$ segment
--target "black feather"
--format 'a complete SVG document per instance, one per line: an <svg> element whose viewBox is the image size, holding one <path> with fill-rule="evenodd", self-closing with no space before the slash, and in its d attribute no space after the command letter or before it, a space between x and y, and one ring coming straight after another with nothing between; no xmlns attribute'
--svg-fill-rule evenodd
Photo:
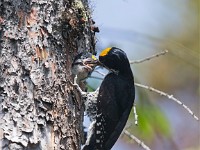
<svg viewBox="0 0 200 150"><path fill-rule="evenodd" d="M120 75L117 75L113 73L109 73L105 78L104 81L103 81L99 91L99 95L97 101L97 108L99 108L97 111L97 116L96 120L95 129L96 139L98 139L102 136L105 138L100 140L101 141L100 143L96 143L96 149L108 150L112 148L112 147L115 143L120 135L127 121L130 112L134 102L135 93L134 86L134 80L130 81L130 80ZM102 130L101 129L104 131L100 134L97 134L98 130ZM96 125L99 122L101 122L101 126Z"/></svg>
<svg viewBox="0 0 200 150"><path fill-rule="evenodd" d="M114 71L106 76L103 81L100 87L99 92L97 99L97 112L95 122L93 127L92 134L88 141L85 145L83 149L86 150L110 150L113 146L119 137L127 121L132 107L134 102L135 96L134 80L133 76L128 59L125 53L121 50L117 48L113 47L106 55L103 54L99 56L99 60L105 67Z"/></svg>

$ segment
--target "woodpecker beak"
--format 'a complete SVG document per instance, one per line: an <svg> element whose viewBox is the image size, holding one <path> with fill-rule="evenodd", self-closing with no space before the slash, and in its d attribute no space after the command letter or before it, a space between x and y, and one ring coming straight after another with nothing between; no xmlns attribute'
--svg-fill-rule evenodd
<svg viewBox="0 0 200 150"><path fill-rule="evenodd" d="M83 58L82 65L86 67L84 68L88 70L91 71L97 66L98 62L97 58L93 55L91 55L93 56L85 59L84 60Z"/></svg>
<svg viewBox="0 0 200 150"><path fill-rule="evenodd" d="M89 58L85 59L83 63L88 66L88 65L93 67L96 66L101 65L101 62L93 55L92 54L92 58Z"/></svg>

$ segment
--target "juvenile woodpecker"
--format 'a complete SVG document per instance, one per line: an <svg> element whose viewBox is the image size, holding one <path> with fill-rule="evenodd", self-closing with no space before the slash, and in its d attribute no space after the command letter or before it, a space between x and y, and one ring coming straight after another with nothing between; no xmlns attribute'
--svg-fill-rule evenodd
<svg viewBox="0 0 200 150"><path fill-rule="evenodd" d="M96 63L93 63L97 61L96 57L90 53L86 52L82 52L76 56L72 64L72 73L75 77L74 80L74 84L79 92L80 92L82 99L84 103L86 115L90 118L91 121L93 121L96 115L96 109L97 99L99 88L96 91L92 92L86 92L81 89L80 86L88 77L94 69L96 65Z"/></svg>
<svg viewBox="0 0 200 150"><path fill-rule="evenodd" d="M84 81L84 80L88 78L88 77L91 73L95 67L95 65L93 64L91 64L88 62L95 61L96 58L91 53L85 52L81 52L83 53L78 54L75 58L72 64L72 74L76 76L77 76L76 82L79 84L79 83Z"/></svg>
<svg viewBox="0 0 200 150"><path fill-rule="evenodd" d="M96 115L91 128L89 132L89 135L85 144L82 150L110 150L113 146L119 137L127 121L132 107L134 102L135 96L134 80L133 76L128 59L124 51L120 49L115 47L110 47L112 48L107 48L100 53L98 65L101 65L112 71L104 78L104 79L100 87L99 92L97 98L97 110Z"/></svg>

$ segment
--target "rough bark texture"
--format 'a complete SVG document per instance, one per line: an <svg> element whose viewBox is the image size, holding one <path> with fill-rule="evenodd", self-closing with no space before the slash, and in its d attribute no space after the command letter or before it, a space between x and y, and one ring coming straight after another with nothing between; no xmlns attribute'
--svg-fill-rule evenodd
<svg viewBox="0 0 200 150"><path fill-rule="evenodd" d="M70 149L80 149L81 141L83 113L83 109L79 94L67 82L73 79L71 72L71 64L75 55L83 51L87 51L94 52L94 33L91 29L92 22L90 16L87 0L1 0L0 3L0 149L41 149L45 150Z"/></svg>

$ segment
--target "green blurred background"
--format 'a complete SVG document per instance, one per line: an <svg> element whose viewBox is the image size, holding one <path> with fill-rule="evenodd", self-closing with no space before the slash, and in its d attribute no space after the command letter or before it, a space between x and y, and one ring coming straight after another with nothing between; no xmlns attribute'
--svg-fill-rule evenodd
<svg viewBox="0 0 200 150"><path fill-rule="evenodd" d="M124 50L127 54L130 60L136 60L144 58L166 49L170 51L165 55L143 63L131 65L137 83L148 85L165 92L173 95L184 103L193 110L196 115L200 116L199 108L200 106L199 94L200 96L199 81L199 66L200 54L199 42L200 21L199 0L142 0L100 0L102 1L91 0L91 5L93 9L93 18L100 29L100 33L96 35L98 40L97 47L99 52L103 49L109 46L115 46ZM200 123L193 119L191 115L180 106L168 99L150 91L137 87L136 103L139 116L139 127L133 126L128 130L145 142L152 150L200 150ZM142 149L135 143L125 136L121 136L123 140L119 140L112 150L128 149ZM88 82L93 89L100 85L101 80L89 79ZM132 116L130 116L129 123L134 121Z"/></svg>

